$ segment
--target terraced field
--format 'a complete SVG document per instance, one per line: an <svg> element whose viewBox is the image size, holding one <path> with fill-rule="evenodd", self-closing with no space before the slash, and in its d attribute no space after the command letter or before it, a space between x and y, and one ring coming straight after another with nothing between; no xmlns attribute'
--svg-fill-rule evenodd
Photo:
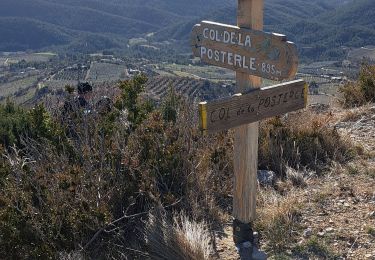
<svg viewBox="0 0 375 260"><path fill-rule="evenodd" d="M88 69L86 68L75 69L71 69L67 68L69 69L65 69L59 72L55 75L54 75L53 79L56 80L70 81L71 80L78 80L82 81L85 80Z"/></svg>
<svg viewBox="0 0 375 260"><path fill-rule="evenodd" d="M319 104L328 105L332 107L338 106L339 104L340 99L336 97L329 95L324 94L320 94L318 95L309 95L308 100L308 104L310 105L315 104Z"/></svg>
<svg viewBox="0 0 375 260"><path fill-rule="evenodd" d="M364 47L351 50L348 55L348 59L353 62L360 62L364 59L367 59L371 61L375 61L375 46L366 46L368 47Z"/></svg>
<svg viewBox="0 0 375 260"><path fill-rule="evenodd" d="M221 84L211 82L207 80L187 78L187 77L156 76L149 79L146 89L147 95L155 99L160 100L168 94L170 88L173 87L176 91L178 93L192 99L207 100L220 97L229 96L232 92L232 86L225 87Z"/></svg>

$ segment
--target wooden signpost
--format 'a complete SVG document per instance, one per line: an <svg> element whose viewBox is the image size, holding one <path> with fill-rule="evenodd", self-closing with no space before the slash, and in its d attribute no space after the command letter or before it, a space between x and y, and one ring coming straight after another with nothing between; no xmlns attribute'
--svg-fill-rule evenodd
<svg viewBox="0 0 375 260"><path fill-rule="evenodd" d="M307 96L307 89L304 80L298 80L260 89L262 78L277 80L291 79L296 75L298 64L298 57L295 45L287 41L284 35L263 32L263 18L264 0L238 0L237 26L226 25L212 22L204 21L194 27L191 36L191 43L194 56L200 57L203 62L236 71L236 78L237 92L247 94L238 94L228 99L199 103L201 129L207 134L223 130L234 128L234 158L233 237L242 259L266 259L253 246L253 239L252 224L256 217L256 200L258 153L259 120L297 110L306 106Z"/></svg>

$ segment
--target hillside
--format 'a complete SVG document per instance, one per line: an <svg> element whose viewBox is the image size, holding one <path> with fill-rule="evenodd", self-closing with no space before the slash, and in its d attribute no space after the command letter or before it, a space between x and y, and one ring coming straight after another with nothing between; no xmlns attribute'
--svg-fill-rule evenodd
<svg viewBox="0 0 375 260"><path fill-rule="evenodd" d="M281 24L289 24L296 20L304 19L307 17L312 17L333 9L335 5L322 4L318 1L305 2L304 0L290 1L273 0L265 2L265 24L266 28L271 25ZM203 16L197 18L186 23L182 22L177 25L172 25L162 30L158 33L158 39L163 39L169 36L181 40L188 39L192 26L202 20L210 20L230 24L236 24L236 6L234 5L224 8L219 8L208 13Z"/></svg>
<svg viewBox="0 0 375 260"><path fill-rule="evenodd" d="M291 39L295 41L299 47L303 56L311 58L317 58L324 59L325 57L334 58L338 58L342 57L347 53L340 47L360 47L372 44L375 40L375 19L373 19L375 12L375 2L367 0L360 0L343 5L334 10L329 11L307 20L302 19L289 25L284 25L280 27L280 31L288 35L292 35ZM270 28L277 28L277 25Z"/></svg>
<svg viewBox="0 0 375 260"><path fill-rule="evenodd" d="M73 1L51 0L20 1L4 0L0 2L0 16L2 20L0 32L5 32L6 37L0 37L0 51L9 51L30 49L51 48L51 46L61 46L64 51L82 52L82 46L91 45L85 52L113 48L124 49L131 38L142 37L150 33L155 33L151 41L161 42L172 39L179 41L176 45L180 52L190 53L188 41L192 26L203 19L235 24L236 10L235 1L227 0L213 1L192 0L187 2L182 0L164 0L122 1L112 0L108 1L90 0ZM289 39L297 43L302 57L307 60L341 59L345 57L346 52L340 46L359 47L372 44L375 40L375 13L375 2L368 0L353 1L325 0L304 1L300 0L271 0L265 2L265 30L287 34ZM19 32L23 32L24 37L19 37Z"/></svg>
<svg viewBox="0 0 375 260"><path fill-rule="evenodd" d="M120 38L125 44L127 39L140 36L148 33L157 31L168 25L183 21L192 19L193 15L201 15L208 9L200 6L213 6L218 5L225 6L228 0L203 2L198 0L186 2L181 0L179 1L159 1L155 0L139 1L109 1L83 0L79 1L45 0L37 0L33 1L23 0L16 1L8 0L4 0L0 2L0 17L6 20L0 25L0 31L7 31L8 38L1 37L0 42L0 51L24 50L28 48L37 49L54 45L66 44L67 40L56 40L56 38L66 39L65 32L69 31L70 38L76 41L85 42L82 36L97 34L105 38L109 42L114 38ZM40 42L29 41L29 38L41 38ZM21 30L24 36L23 39L17 36ZM24 26L28 20L33 20L30 25ZM102 48L113 48L114 46L110 44ZM9 39L12 39L13 44L9 46ZM22 29L27 27L27 31ZM8 21L11 17L12 22Z"/></svg>
<svg viewBox="0 0 375 260"><path fill-rule="evenodd" d="M59 0L48 0L48 1L72 6L86 7L94 9L105 10L111 13L115 12L124 16L132 15L140 19L144 19L149 13L149 11L143 11L143 15L138 17L134 14L129 14L122 12L134 7L141 8L144 10L153 10L154 13L169 13L169 15L188 16L199 16L213 9L234 6L234 0L193 0L189 1L179 0L141 0L137 1L131 0L109 0L104 2L99 0L78 0L80 1L70 0L65 1Z"/></svg>
<svg viewBox="0 0 375 260"><path fill-rule="evenodd" d="M353 142L359 147L364 148L364 154L368 154L369 158L358 158L346 165L333 165L328 174L317 177L311 177L305 172L305 177L300 177L300 184L293 176L294 172L290 170L288 182L279 182L279 189L285 194L281 195L268 187L261 187L259 193L258 226L269 228L269 234L262 234L260 240L263 249L269 252L268 255L274 259L374 259L375 255L375 203L375 195L374 191L375 179L375 164L373 159L375 144L375 136L369 134L375 126L374 115L375 109L373 105L352 109L330 108L326 111L321 111L320 116L324 117L329 128L336 128L341 136L348 142ZM221 259L232 260L239 259L234 247L231 227L229 225L224 228L225 235L216 236ZM290 239L285 239L288 235L284 232L288 229L293 230Z"/></svg>
<svg viewBox="0 0 375 260"><path fill-rule="evenodd" d="M17 1L5 0L0 2L0 16L6 17L28 18L37 20L41 22L47 23L73 30L95 33L113 33L123 36L136 35L141 33L155 30L158 27L153 24L142 20L135 20L129 17L120 16L102 11L83 7L75 7L68 5L36 0L37 1L31 1L23 0ZM136 13L132 10L128 10L127 13Z"/></svg>
<svg viewBox="0 0 375 260"><path fill-rule="evenodd" d="M367 26L372 29L375 23L374 14L375 2L366 0L358 0L343 6L337 10L332 11L326 14L321 15L319 18L325 21L330 24L333 24L339 26L350 26L354 25L361 26Z"/></svg>
<svg viewBox="0 0 375 260"><path fill-rule="evenodd" d="M38 49L50 45L57 45L66 44L73 39L72 34L56 26L49 24L40 22L32 19L9 17L4 18L0 17L0 35L2 36L0 39L0 50L11 51L15 51L29 49Z"/></svg>

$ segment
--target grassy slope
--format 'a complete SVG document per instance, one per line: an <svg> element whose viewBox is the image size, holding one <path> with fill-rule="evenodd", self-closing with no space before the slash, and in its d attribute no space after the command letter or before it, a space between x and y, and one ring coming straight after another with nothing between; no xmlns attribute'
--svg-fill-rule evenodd
<svg viewBox="0 0 375 260"><path fill-rule="evenodd" d="M61 28L45 23L40 22L32 19L10 17L4 18L0 18L0 36L0 50L14 51L22 49L36 49L41 48L48 45L54 45L65 44L72 40L72 35Z"/></svg>

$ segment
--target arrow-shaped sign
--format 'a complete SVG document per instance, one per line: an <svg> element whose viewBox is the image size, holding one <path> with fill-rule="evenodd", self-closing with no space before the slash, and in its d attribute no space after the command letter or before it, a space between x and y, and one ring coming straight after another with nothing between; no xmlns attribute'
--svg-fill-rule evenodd
<svg viewBox="0 0 375 260"><path fill-rule="evenodd" d="M306 82L302 80L296 80L269 87L258 89L246 94L237 94L229 98L207 102L203 102L199 104L200 123L201 130L206 133L214 133L218 131L225 130L258 121L267 118L283 114L306 107L307 101L308 88Z"/></svg>
<svg viewBox="0 0 375 260"><path fill-rule="evenodd" d="M194 55L206 63L217 66L222 67L260 77L275 80L280 80L293 78L297 72L298 62L298 54L295 44L286 40L286 36L278 34L239 28L240 27L205 21L203 21L199 24L195 25L192 32L191 43Z"/></svg>

